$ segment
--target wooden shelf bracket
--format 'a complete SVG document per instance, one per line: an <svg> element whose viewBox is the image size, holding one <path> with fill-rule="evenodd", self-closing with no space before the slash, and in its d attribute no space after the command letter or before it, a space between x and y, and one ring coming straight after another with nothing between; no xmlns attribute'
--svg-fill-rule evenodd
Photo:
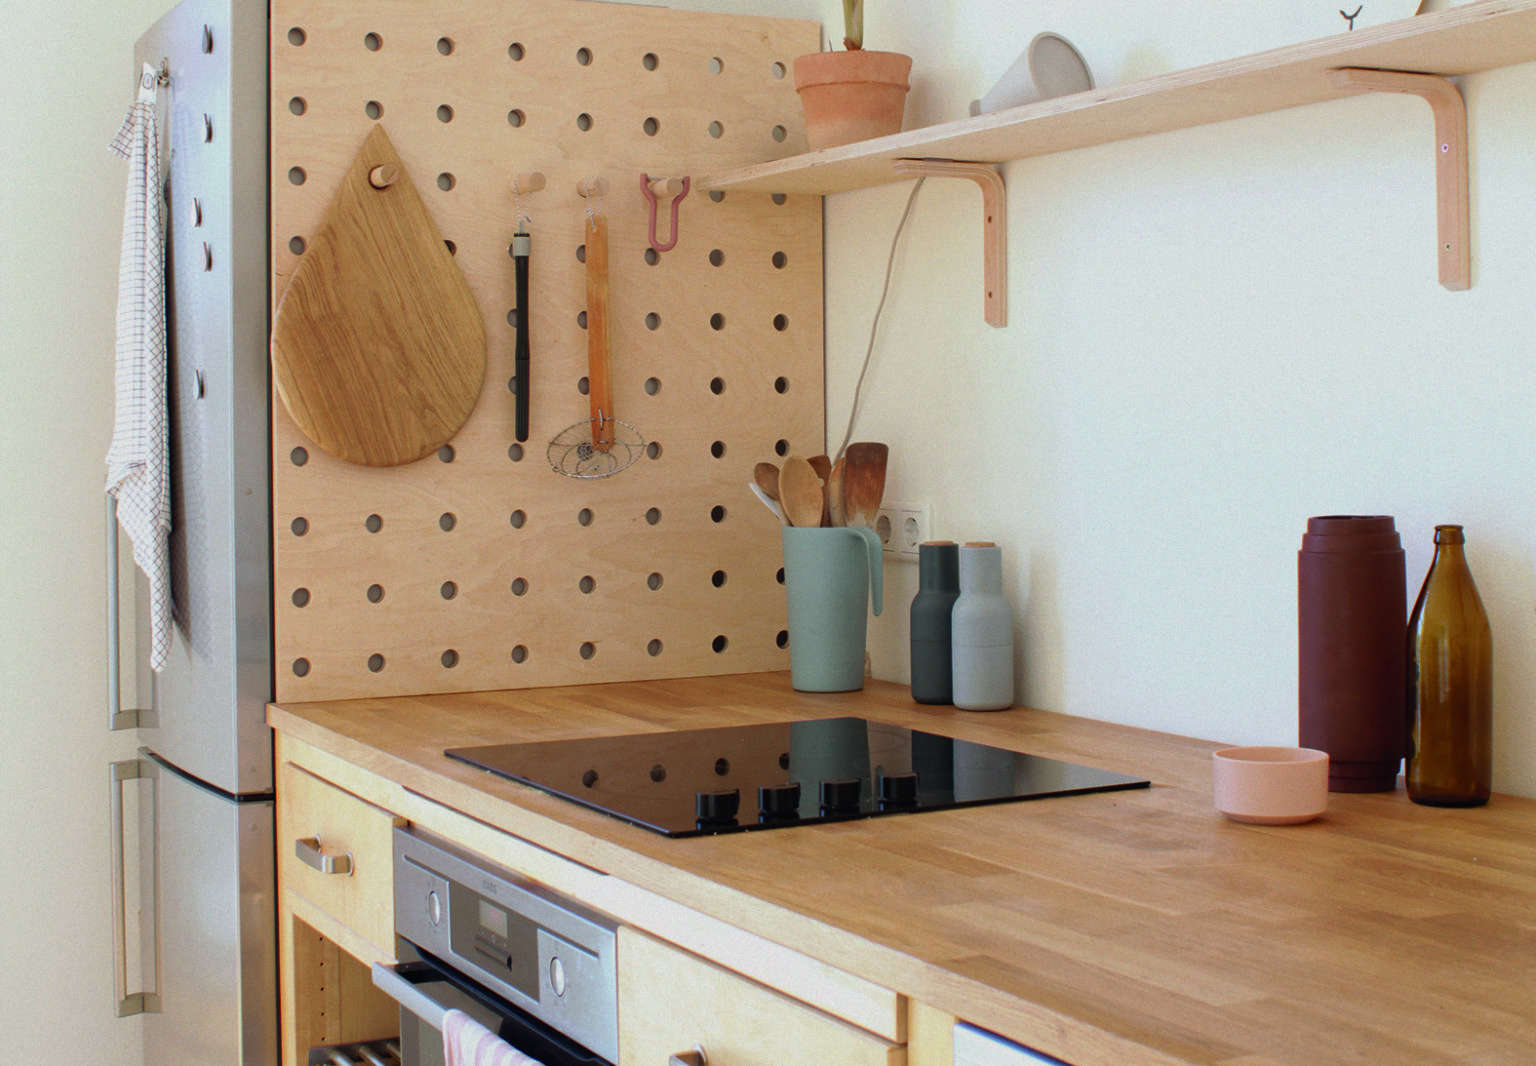
<svg viewBox="0 0 1536 1066"><path fill-rule="evenodd" d="M1340 68L1329 71L1329 81L1335 88L1355 93L1386 92L1416 95L1428 102L1434 116L1436 150L1438 263L1440 284L1448 290L1461 291L1471 288L1469 188L1467 121L1464 98L1456 85L1446 77L1428 74L1357 68Z"/></svg>
<svg viewBox="0 0 1536 1066"><path fill-rule="evenodd" d="M984 217L984 275L985 289L984 318L989 325L1000 328L1007 325L1007 233L1005 184L999 171L989 164L938 159L897 159L892 162L895 172L904 176L963 178L976 182L982 193Z"/></svg>

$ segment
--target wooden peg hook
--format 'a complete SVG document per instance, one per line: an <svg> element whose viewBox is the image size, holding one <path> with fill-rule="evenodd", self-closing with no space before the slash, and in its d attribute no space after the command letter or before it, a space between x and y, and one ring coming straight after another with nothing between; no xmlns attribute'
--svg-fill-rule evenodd
<svg viewBox="0 0 1536 1066"><path fill-rule="evenodd" d="M592 176L581 179L577 184L577 192L581 197L591 199L600 199L606 197L608 190L608 181L600 176Z"/></svg>
<svg viewBox="0 0 1536 1066"><path fill-rule="evenodd" d="M534 171L516 173L511 182L511 192L514 197L543 190L546 186L546 177L542 172Z"/></svg>
<svg viewBox="0 0 1536 1066"><path fill-rule="evenodd" d="M368 174L368 181L373 188L381 190L389 187L398 180L400 171L398 166L394 164L383 164L371 168Z"/></svg>

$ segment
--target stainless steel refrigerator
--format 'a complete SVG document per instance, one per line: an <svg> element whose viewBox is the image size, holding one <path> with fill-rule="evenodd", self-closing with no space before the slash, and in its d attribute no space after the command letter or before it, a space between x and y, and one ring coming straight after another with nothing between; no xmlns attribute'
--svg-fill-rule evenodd
<svg viewBox="0 0 1536 1066"><path fill-rule="evenodd" d="M135 48L135 79L144 63L164 72L156 102L166 203L172 490L171 561L175 630L168 663L153 678L148 708L120 708L116 522L109 504L109 715L113 729L137 729L140 757L111 767L117 1014L145 1014L145 1062L152 1065L264 1066L278 1061L273 768L265 705L271 695L267 192L267 4L234 0L185 0L144 34ZM136 88L124 72L124 106Z"/></svg>

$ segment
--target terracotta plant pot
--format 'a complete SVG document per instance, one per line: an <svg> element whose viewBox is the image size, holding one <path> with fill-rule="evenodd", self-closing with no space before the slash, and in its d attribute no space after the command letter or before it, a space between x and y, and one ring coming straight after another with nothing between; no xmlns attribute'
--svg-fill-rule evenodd
<svg viewBox="0 0 1536 1066"><path fill-rule="evenodd" d="M809 144L812 149L831 147L900 132L912 59L906 55L884 52L856 50L812 53L798 57L794 62L795 83L804 110Z"/></svg>

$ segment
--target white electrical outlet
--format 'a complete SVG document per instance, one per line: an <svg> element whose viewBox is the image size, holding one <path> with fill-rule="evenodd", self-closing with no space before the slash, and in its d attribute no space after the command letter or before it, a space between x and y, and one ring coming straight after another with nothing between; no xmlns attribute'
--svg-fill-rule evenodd
<svg viewBox="0 0 1536 1066"><path fill-rule="evenodd" d="M874 528L884 552L915 560L918 556L918 545L930 539L931 526L930 511L928 504L889 502L878 509Z"/></svg>

